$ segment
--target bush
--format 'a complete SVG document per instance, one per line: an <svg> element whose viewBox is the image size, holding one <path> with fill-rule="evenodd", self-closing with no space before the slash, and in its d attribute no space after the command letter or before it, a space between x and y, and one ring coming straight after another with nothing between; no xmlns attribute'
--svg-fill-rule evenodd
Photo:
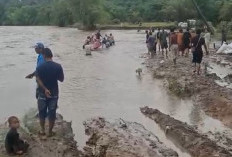
<svg viewBox="0 0 232 157"><path fill-rule="evenodd" d="M114 24L120 24L122 22L118 19L113 19L112 22Z"/></svg>

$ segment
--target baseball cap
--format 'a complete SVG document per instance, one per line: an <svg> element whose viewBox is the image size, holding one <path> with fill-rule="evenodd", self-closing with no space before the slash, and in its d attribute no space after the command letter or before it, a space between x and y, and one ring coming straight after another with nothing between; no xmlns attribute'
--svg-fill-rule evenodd
<svg viewBox="0 0 232 157"><path fill-rule="evenodd" d="M39 42L35 44L34 48L43 49L44 48L44 44L40 42Z"/></svg>

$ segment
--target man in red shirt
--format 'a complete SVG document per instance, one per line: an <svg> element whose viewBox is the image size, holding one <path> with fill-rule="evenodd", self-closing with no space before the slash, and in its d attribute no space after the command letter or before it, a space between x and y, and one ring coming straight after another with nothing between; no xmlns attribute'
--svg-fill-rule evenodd
<svg viewBox="0 0 232 157"><path fill-rule="evenodd" d="M169 46L171 53L174 64L175 66L176 64L176 63L178 52L178 46L177 39L177 35L174 31L174 29L171 29L170 31L169 42Z"/></svg>

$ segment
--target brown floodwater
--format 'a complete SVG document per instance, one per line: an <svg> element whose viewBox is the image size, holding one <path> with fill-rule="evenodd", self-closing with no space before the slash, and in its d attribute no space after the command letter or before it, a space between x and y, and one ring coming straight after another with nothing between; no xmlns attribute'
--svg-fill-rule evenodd
<svg viewBox="0 0 232 157"><path fill-rule="evenodd" d="M126 120L140 123L159 137L163 143L177 151L181 157L187 157L188 155L184 153L166 138L164 134L154 122L143 116L140 112L139 107L148 106L159 110L189 124L198 126L202 132L215 131L222 131L226 128L218 121L206 116L198 107L194 106L192 101L179 99L169 95L163 87L162 82L153 78L151 73L141 64L145 59L138 57L146 53L145 35L140 33L138 34L135 30L105 31L101 34L109 33L113 33L116 40L116 45L108 49L92 53L92 56L85 56L85 52L82 49L83 42L87 35L93 32L85 32L70 28L46 27L0 27L0 50L1 55L0 60L0 86L1 90L0 99L0 120L3 121L10 115L16 115L22 117L25 112L30 108L36 107L35 90L36 85L35 80L26 80L24 77L35 69L36 59L36 55L32 47L36 41L43 41L45 45L51 48L54 54L54 60L62 64L65 74L65 82L60 85L60 91L59 110L67 121L71 121L76 139L80 147L84 146L85 142L87 138L84 134L84 128L82 124L87 119L99 116L104 117L109 121L121 118ZM141 79L136 75L135 70L140 67L144 69Z"/></svg>

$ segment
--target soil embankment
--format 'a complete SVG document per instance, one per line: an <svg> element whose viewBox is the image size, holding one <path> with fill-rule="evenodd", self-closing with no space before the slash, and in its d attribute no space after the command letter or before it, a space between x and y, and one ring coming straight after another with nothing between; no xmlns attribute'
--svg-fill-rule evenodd
<svg viewBox="0 0 232 157"><path fill-rule="evenodd" d="M146 116L153 120L165 131L166 135L172 139L172 141L186 150L190 153L192 157L212 157L216 156L221 157L231 157L232 155L228 150L220 146L215 142L209 139L207 136L199 134L194 128L184 123L173 118L168 115L162 113L158 110L146 107L142 108L141 107L141 112Z"/></svg>
<svg viewBox="0 0 232 157"><path fill-rule="evenodd" d="M155 135L148 131L141 125L137 123L126 122L121 119L116 121L112 123L108 122L103 118L96 118L86 121L84 124L86 132L90 137L85 148L84 148L86 156L91 157L114 157L118 156L125 157L143 157L141 156L148 157L178 157L178 154L174 151L170 149L163 145Z"/></svg>
<svg viewBox="0 0 232 157"><path fill-rule="evenodd" d="M228 127L232 128L232 89L227 88L223 86L218 85L215 81L221 79L214 73L208 73L208 69L211 68L209 63L217 62L220 66L224 64L223 62L217 61L216 62L215 57L220 59L220 56L210 54L212 55L203 58L202 70L200 75L193 74L193 66L191 63L191 58L181 57L177 58L177 64L175 67L171 59L164 59L162 56L158 55L153 59L148 59L145 63L154 73L154 77L158 79L163 79L166 88L173 94L181 98L192 98L194 105L198 105L204 110L206 114L223 122ZM227 75L225 79L229 80ZM230 64L226 66L232 67ZM228 57L227 55L227 60L229 60Z"/></svg>
<svg viewBox="0 0 232 157"><path fill-rule="evenodd" d="M57 121L54 130L57 134L53 137L49 138L43 138L43 139L38 136L37 135L40 127L39 126L39 122L37 118L36 117L36 112L32 111L25 115L25 117L22 123L24 123L25 127L23 130L23 128L19 129L20 136L27 141L30 145L28 152L25 156L26 157L71 157L75 156L76 157L80 156L80 152L77 150L77 146L75 141L73 131L72 133L71 123L64 121L61 115L57 113ZM2 157L6 157L8 156L5 151L4 144L4 139L8 130L8 128L5 124L0 127L0 156Z"/></svg>

